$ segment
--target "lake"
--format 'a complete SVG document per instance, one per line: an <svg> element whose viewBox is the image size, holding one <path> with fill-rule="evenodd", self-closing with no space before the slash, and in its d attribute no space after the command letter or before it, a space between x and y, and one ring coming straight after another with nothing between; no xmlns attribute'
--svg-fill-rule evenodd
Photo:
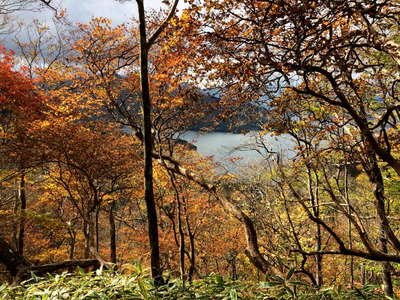
<svg viewBox="0 0 400 300"><path fill-rule="evenodd" d="M217 132L201 133L194 131L188 131L179 135L179 138L195 145L199 153L205 156L212 156L214 161L231 171L241 166L255 163L263 158L261 154L265 154L267 153L259 147L258 148L262 153L255 150L256 146L256 137L259 132L250 132L246 134L238 134L222 132ZM292 150L294 143L288 136L284 135L277 137L268 135L264 135L262 139L263 143L272 151L280 153L284 156L289 157L294 155Z"/></svg>

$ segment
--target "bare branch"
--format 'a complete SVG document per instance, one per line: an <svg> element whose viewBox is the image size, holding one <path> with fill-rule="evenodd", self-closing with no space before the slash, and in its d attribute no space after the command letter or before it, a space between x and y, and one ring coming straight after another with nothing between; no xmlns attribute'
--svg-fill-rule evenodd
<svg viewBox="0 0 400 300"><path fill-rule="evenodd" d="M175 14L177 6L179 2L179 0L175 0L171 9L167 17L164 21L153 34L149 39L146 45L147 49L150 49L157 39L167 26L169 21L170 21Z"/></svg>

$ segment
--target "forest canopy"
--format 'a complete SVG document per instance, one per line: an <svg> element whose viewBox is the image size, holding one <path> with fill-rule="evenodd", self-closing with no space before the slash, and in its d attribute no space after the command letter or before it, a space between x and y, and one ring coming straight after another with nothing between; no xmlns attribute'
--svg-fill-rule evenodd
<svg viewBox="0 0 400 300"><path fill-rule="evenodd" d="M0 48L0 258L4 281L20 282L31 277L62 271L105 269L133 272L133 261L148 267L155 286L161 287L172 278L178 278L183 285L216 274L235 282L248 281L297 297L297 289L311 289L315 295L330 286L343 287L349 291L372 285L378 286L375 292L394 298L397 291L400 258L399 187L400 178L399 101L400 65L399 2L394 0L307 0L255 1L219 0L177 1L161 1L159 10L146 10L142 0L138 0L130 22L114 25L109 16L95 17L86 24L72 22L59 1L20 1L0 0L0 16L4 16L5 35L19 27L28 34L15 34L14 49ZM256 128L254 144L245 146L260 154L257 162L232 171L221 172L216 169L218 162L199 153L193 145L180 139L180 135L194 128L209 132L223 128L227 131L245 133ZM55 23L50 27L36 20L31 24L24 24L11 14L23 10L52 11ZM275 151L265 138L272 135L287 139L293 146L290 154Z"/></svg>

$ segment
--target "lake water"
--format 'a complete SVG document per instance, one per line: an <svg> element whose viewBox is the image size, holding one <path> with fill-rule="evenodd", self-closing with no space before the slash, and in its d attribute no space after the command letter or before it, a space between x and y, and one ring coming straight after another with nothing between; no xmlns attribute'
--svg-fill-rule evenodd
<svg viewBox="0 0 400 300"><path fill-rule="evenodd" d="M247 134L239 134L220 132L200 133L193 131L190 131L180 134L179 138L195 145L199 153L205 156L212 156L214 161L220 164L224 167L230 170L246 165L258 162L263 158L262 154L265 155L266 151L256 146L256 140L257 132L251 132ZM273 137L269 135L264 135L262 140L268 149L288 157L293 156L293 152L292 150L294 143L288 136ZM257 148L261 153L255 150Z"/></svg>

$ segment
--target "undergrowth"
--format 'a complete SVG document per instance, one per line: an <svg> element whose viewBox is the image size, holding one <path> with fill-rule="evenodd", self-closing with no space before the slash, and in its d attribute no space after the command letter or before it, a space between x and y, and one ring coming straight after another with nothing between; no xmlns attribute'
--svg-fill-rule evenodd
<svg viewBox="0 0 400 300"><path fill-rule="evenodd" d="M5 283L0 286L0 299L36 299L40 300L55 299L165 299L225 299L229 300L244 299L263 299L267 300L280 299L316 300L323 299L333 300L356 299L385 299L376 286L368 285L360 289L352 290L345 290L335 287L316 289L305 282L292 280L290 272L285 278L276 276L272 277L270 281L264 282L231 281L214 274L200 280L196 280L191 283L182 284L181 280L175 279L169 280L165 285L157 289L148 275L140 267L136 267L132 275L127 275L109 271L89 273L79 272L74 274L66 273L39 278L32 274L32 278L16 286L12 286Z"/></svg>

